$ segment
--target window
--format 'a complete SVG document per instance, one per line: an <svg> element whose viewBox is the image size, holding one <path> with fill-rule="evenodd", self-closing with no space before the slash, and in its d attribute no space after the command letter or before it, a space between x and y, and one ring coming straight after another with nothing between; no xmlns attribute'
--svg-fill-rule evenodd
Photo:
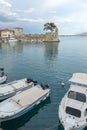
<svg viewBox="0 0 87 130"><path fill-rule="evenodd" d="M68 95L68 99L69 98L83 102L86 102L86 95L85 94L73 91L69 91Z"/></svg>
<svg viewBox="0 0 87 130"><path fill-rule="evenodd" d="M68 113L69 114L80 118L81 116L81 111L74 108L68 107L66 107L66 113Z"/></svg>

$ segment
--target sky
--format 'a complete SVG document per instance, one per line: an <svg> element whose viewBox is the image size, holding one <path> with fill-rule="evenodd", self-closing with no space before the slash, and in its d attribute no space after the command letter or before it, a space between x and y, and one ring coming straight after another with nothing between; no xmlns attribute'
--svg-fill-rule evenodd
<svg viewBox="0 0 87 130"><path fill-rule="evenodd" d="M59 34L62 35L70 35L77 34L85 32L87 32L87 0L0 0L0 29L8 28L10 29L14 29L15 27L19 27L23 28L23 32L26 34L42 34L46 32L46 31L43 30L44 26L45 23L52 22L58 27Z"/></svg>

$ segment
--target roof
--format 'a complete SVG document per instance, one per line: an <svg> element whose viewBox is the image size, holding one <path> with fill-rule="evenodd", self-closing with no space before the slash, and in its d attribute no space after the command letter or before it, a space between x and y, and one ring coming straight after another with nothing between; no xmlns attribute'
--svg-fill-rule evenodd
<svg viewBox="0 0 87 130"><path fill-rule="evenodd" d="M70 80L69 79L70 82L79 84L83 85L87 85L87 74L85 73L74 73Z"/></svg>
<svg viewBox="0 0 87 130"><path fill-rule="evenodd" d="M14 28L17 29L22 29L24 28L18 27Z"/></svg>
<svg viewBox="0 0 87 130"><path fill-rule="evenodd" d="M71 84L70 89L70 91L73 91L85 94L87 94L86 90L87 88L85 86L81 86L76 84ZM78 87L79 87L79 88L78 89Z"/></svg>
<svg viewBox="0 0 87 130"><path fill-rule="evenodd" d="M11 30L7 28L6 29L2 29L1 32L13 32L15 30Z"/></svg>

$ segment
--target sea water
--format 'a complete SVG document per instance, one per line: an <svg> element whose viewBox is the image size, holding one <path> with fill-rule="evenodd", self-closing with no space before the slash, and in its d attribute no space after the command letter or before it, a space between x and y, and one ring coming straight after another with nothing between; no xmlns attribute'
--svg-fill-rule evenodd
<svg viewBox="0 0 87 130"><path fill-rule="evenodd" d="M12 82L10 81L16 80L27 77L27 78L31 78L36 81L37 80L39 84L43 82L43 83L48 84L51 91L50 97L32 110L21 117L16 119L4 122L2 122L0 127L4 130L63 130L63 128L59 122L58 115L58 107L60 102L62 98L69 88L69 84L68 82L69 78L71 78L72 74L78 72L87 73L87 37L78 37L75 36L71 37L60 37L60 42L48 43L1 43L0 46L0 67L3 67L8 77L7 82ZM65 82L65 86L61 88L61 82Z"/></svg>

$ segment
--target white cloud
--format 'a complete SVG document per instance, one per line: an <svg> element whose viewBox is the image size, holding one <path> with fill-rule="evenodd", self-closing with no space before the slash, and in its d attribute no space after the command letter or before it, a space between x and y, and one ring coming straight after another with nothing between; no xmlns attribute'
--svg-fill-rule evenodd
<svg viewBox="0 0 87 130"><path fill-rule="evenodd" d="M17 13L13 11L12 10L12 5L4 0L0 0L0 15L4 16L5 17L10 18L10 19L15 17L16 18L17 17Z"/></svg>
<svg viewBox="0 0 87 130"><path fill-rule="evenodd" d="M69 23L73 22L73 18L71 17L62 17L54 16L55 21L60 23L64 23L68 22Z"/></svg>
<svg viewBox="0 0 87 130"><path fill-rule="evenodd" d="M19 21L31 22L38 23L45 21L44 20L40 18L33 19L25 18L18 18Z"/></svg>
<svg viewBox="0 0 87 130"><path fill-rule="evenodd" d="M72 5L74 3L75 5L75 0L44 0L43 4L39 7L43 9L42 10L46 11L45 10L53 9L57 8L55 9L69 5Z"/></svg>
<svg viewBox="0 0 87 130"><path fill-rule="evenodd" d="M11 7L12 5L4 0L0 0L0 6Z"/></svg>
<svg viewBox="0 0 87 130"><path fill-rule="evenodd" d="M16 7L15 11L16 9L16 12L24 14L22 13L30 13L35 12L35 8L30 8L25 10L23 9L17 9Z"/></svg>
<svg viewBox="0 0 87 130"><path fill-rule="evenodd" d="M45 4L46 6L47 7L52 8L50 7L55 7L60 6L66 3L68 1L66 0L50 0L52 1L48 0L47 0Z"/></svg>
<svg viewBox="0 0 87 130"><path fill-rule="evenodd" d="M27 13L31 13L35 11L35 9L33 8L28 8L30 9L24 11Z"/></svg>
<svg viewBox="0 0 87 130"><path fill-rule="evenodd" d="M58 13L54 10L49 11L50 14L54 14Z"/></svg>

